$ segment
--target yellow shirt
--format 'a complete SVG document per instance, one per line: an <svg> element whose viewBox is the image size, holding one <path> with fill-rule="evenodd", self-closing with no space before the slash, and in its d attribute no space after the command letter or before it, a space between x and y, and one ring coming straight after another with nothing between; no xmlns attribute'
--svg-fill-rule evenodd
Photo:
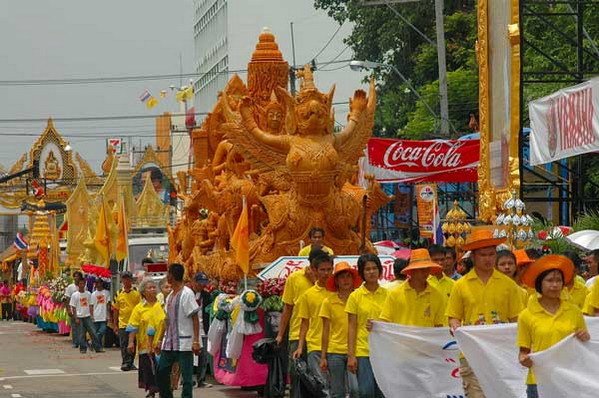
<svg viewBox="0 0 599 398"><path fill-rule="evenodd" d="M299 251L298 256L309 256L310 253L312 249L311 245L308 245L304 247ZM324 246L323 245L322 250L325 251L331 255L335 254L334 253L332 249L326 246Z"/></svg>
<svg viewBox="0 0 599 398"><path fill-rule="evenodd" d="M161 305L157 300L152 306L143 301L136 305L131 314L127 328L128 329L136 332L137 351L139 354L148 353L152 351L154 343L154 336L160 336L164 328L166 315Z"/></svg>
<svg viewBox="0 0 599 398"><path fill-rule="evenodd" d="M119 323L118 327L121 329L126 328L127 325L132 312L134 308L141 300L141 294L136 290L132 289L128 293L122 290L118 293L116 297L113 305L115 309L119 310Z"/></svg>
<svg viewBox="0 0 599 398"><path fill-rule="evenodd" d="M580 309L584 308L585 300L589 292L589 291L584 282L582 282L577 278L575 278L572 288L566 288L562 290L561 298L569 301L574 304Z"/></svg>
<svg viewBox="0 0 599 398"><path fill-rule="evenodd" d="M289 324L289 340L298 340L301 320L297 316L298 310L295 306L301 295L307 290L313 286L313 283L305 276L305 269L296 271L289 275L286 281L282 297L282 301L286 304L294 306L293 312Z"/></svg>
<svg viewBox="0 0 599 398"><path fill-rule="evenodd" d="M300 298L298 302L298 318L301 320L305 319L309 320L309 328L306 336L307 352L320 351L322 342L322 320L319 315L322 304L325 299L334 295L335 294L316 284L308 289Z"/></svg>
<svg viewBox="0 0 599 398"><path fill-rule="evenodd" d="M327 353L340 354L347 354L348 350L347 346L348 340L348 316L345 310L346 302L341 300L337 294L333 294L332 296L325 299L322 304L319 315L321 318L325 318L330 321L329 340L327 351Z"/></svg>
<svg viewBox="0 0 599 398"><path fill-rule="evenodd" d="M535 295L530 300L526 309L521 312L518 321L518 328L517 343L519 347L527 348L534 352L546 350L574 332L587 329L581 310L575 305L570 302L562 300L560 307L555 314L551 314L544 309L539 302ZM529 371L527 380L527 384L535 384L533 371Z"/></svg>
<svg viewBox="0 0 599 398"><path fill-rule="evenodd" d="M407 282L389 291L387 298L383 306L379 319L383 321L404 325L412 326L429 327L442 326L447 324L447 319L445 316L446 298L439 290L428 284L425 290L419 293Z"/></svg>
<svg viewBox="0 0 599 398"><path fill-rule="evenodd" d="M430 275L427 280L431 286L435 288L440 292L441 292L446 299L450 296L456 281L447 276L444 273L443 276L440 280L435 275Z"/></svg>
<svg viewBox="0 0 599 398"><path fill-rule="evenodd" d="M459 319L465 325L507 323L509 319L517 317L523 307L522 294L518 285L510 278L495 269L485 285L480 279L473 268L471 271L457 281L449 298L446 313L447 317Z"/></svg>
<svg viewBox="0 0 599 398"><path fill-rule="evenodd" d="M378 319L382 308L386 300L389 290L379 286L375 292L371 292L363 285L351 293L345 308L345 312L349 314L353 314L357 316L357 331L355 353L357 357L369 357L369 346L368 337L369 333L366 327L367 320L374 320Z"/></svg>

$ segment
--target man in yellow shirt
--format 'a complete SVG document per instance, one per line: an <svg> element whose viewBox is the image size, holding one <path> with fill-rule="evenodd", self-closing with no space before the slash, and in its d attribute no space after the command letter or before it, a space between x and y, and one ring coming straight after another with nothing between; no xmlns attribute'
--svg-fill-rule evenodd
<svg viewBox="0 0 599 398"><path fill-rule="evenodd" d="M471 251L471 256L474 266L471 271L456 282L449 298L446 312L451 332L464 325L494 324L498 323L515 322L523 306L518 286L513 280L495 269L496 247L505 241L505 238L494 238L490 229L473 229L462 249ZM473 371L463 356L460 360L460 373L466 395L470 398L484 398L485 396Z"/></svg>
<svg viewBox="0 0 599 398"><path fill-rule="evenodd" d="M113 330L118 330L119 341L122 359L121 371L138 370L133 363L135 356L135 352L131 353L127 348L129 340L129 334L126 330L129 320L134 308L141 300L141 296L139 292L132 287L133 278L130 272L126 271L121 274L121 279L123 287L118 293L114 300L113 307L114 314L112 318L114 322L112 326Z"/></svg>
<svg viewBox="0 0 599 398"><path fill-rule="evenodd" d="M441 266L436 263L432 262L427 249L416 249L412 251L409 264L402 272L409 277L407 281L389 291L381 312L379 319L385 322L411 326L430 327L442 326L446 323L444 318L446 298L426 281L432 269L441 270Z"/></svg>
<svg viewBox="0 0 599 398"><path fill-rule="evenodd" d="M289 325L288 338L288 353L291 355L297 350L299 337L300 325L301 321L297 315L298 311L296 305L299 299L304 292L313 286L315 278L315 274L310 266L296 271L287 277L282 297L284 305L278 332L276 339L277 343L281 345L287 335L287 329ZM289 366L289 371L291 386L291 397L293 397L295 390L299 387L299 382L293 366ZM314 250L310 255L309 260L313 260L313 256L323 252L319 250Z"/></svg>
<svg viewBox="0 0 599 398"><path fill-rule="evenodd" d="M298 256L309 256L311 251L314 249L320 249L332 255L334 254L332 249L324 245L324 237L325 233L323 229L319 227L313 227L309 232L309 236L311 243L303 248L299 251Z"/></svg>
<svg viewBox="0 0 599 398"><path fill-rule="evenodd" d="M322 373L320 366L322 338L322 320L319 315L321 306L324 300L335 295L325 288L326 283L333 270L333 259L325 252L319 251L319 254L314 257L311 263L317 278L316 283L301 296L298 302L298 316L301 320L299 340L297 349L293 354L294 359L301 357L307 346L307 361L308 367L312 373L320 375L323 381L327 380L326 376Z"/></svg>
<svg viewBox="0 0 599 398"><path fill-rule="evenodd" d="M446 301L452 291L455 281L449 275L445 273L445 266L448 262L446 254L447 254L447 250L442 246L434 244L427 249L430 255L430 259L435 263L439 265L439 268L431 269L431 273L428 279L428 283L442 293Z"/></svg>

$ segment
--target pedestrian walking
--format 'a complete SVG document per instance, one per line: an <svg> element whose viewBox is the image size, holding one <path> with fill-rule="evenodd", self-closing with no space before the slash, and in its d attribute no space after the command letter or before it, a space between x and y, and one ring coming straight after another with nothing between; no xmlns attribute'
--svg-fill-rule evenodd
<svg viewBox="0 0 599 398"><path fill-rule="evenodd" d="M165 313L157 299L157 287L155 282L151 278L146 278L140 283L139 290L143 300L135 306L130 317L126 329L129 334L128 349L130 353L134 354L137 350L139 367L138 374L138 386L147 392L146 398L153 398L159 391L156 380L157 368L157 360L154 353L155 342L155 338L163 334L165 321Z"/></svg>
<svg viewBox="0 0 599 398"><path fill-rule="evenodd" d="M205 310L212 304L212 295L205 289L209 283L209 279L206 274L199 272L194 277L192 284L192 289L195 294L195 298L197 303L200 308L199 316L200 324L200 334L202 342L202 347L207 347L207 335L210 325L209 312ZM194 373L196 376L196 380L195 384L200 388L208 388L212 387L212 384L206 382L206 375L208 370L210 359L210 355L206 349L202 349L198 355L194 357Z"/></svg>
<svg viewBox="0 0 599 398"><path fill-rule="evenodd" d="M93 311L93 306L91 303L91 293L85 289L86 283L84 279L78 279L78 291L72 294L69 305L72 313L76 316L76 322L79 326L79 333L78 344L81 353L87 353L87 346L86 331L91 336L93 348L96 352L104 352L101 344L95 331L93 323L94 321L92 317Z"/></svg>
<svg viewBox="0 0 599 398"><path fill-rule="evenodd" d="M357 375L360 398L384 398L376 382L369 357L368 323L379 318L381 310L387 298L388 290L379 285L378 281L384 270L378 256L373 254L362 254L358 260L358 272L364 282L360 287L351 293L346 304L345 311L348 315L348 370Z"/></svg>
<svg viewBox="0 0 599 398"><path fill-rule="evenodd" d="M528 286L535 289L537 295L531 296L526 309L522 311L518 319L518 331L519 361L521 365L529 368L527 379L527 398L538 398L537 384L534 375L534 363L530 357L530 353L546 350L571 334L583 342L591 339L581 310L572 300L564 300L562 295L564 288L574 277L574 265L567 257L559 255L547 255L533 263L523 275L522 281Z"/></svg>
<svg viewBox="0 0 599 398"><path fill-rule="evenodd" d="M506 275L495 269L496 257L496 247L500 244L505 242L506 238L494 238L491 229L474 229L467 238L463 249L471 252L473 267L470 271L456 282L449 298L446 313L451 333L463 325L477 325L515 322L523 307L521 291L516 283ZM461 356L460 361L460 372L465 393L470 398L485 398L484 394L477 378L465 357Z"/></svg>
<svg viewBox="0 0 599 398"><path fill-rule="evenodd" d="M132 286L133 278L130 272L126 271L121 274L122 289L118 293L114 300L113 309L113 330L118 330L119 342L122 360L121 369L123 371L138 370L134 364L135 352L132 353L127 349L129 340L129 334L126 330L127 325L132 312L135 307L141 300L141 294Z"/></svg>
<svg viewBox="0 0 599 398"><path fill-rule="evenodd" d="M181 398L191 398L193 383L193 354L199 354L201 349L199 313L200 309L195 299L195 295L192 290L184 285L184 265L174 263L169 266L167 277L172 287L172 291L166 299L166 324L163 336L159 336L156 347L160 357L158 364L157 381L161 398L172 398L171 373L174 362L178 363L183 381Z"/></svg>
<svg viewBox="0 0 599 398"><path fill-rule="evenodd" d="M77 321L77 317L75 313L71 311L70 302L72 295L78 291L78 284L79 280L83 279L83 274L79 271L75 271L72 275L74 281L65 288L65 302L70 322L72 342L72 348L79 348L80 325Z"/></svg>
<svg viewBox="0 0 599 398"><path fill-rule="evenodd" d="M107 324L108 292L104 288L104 281L100 278L96 278L95 285L95 289L91 295L91 303L93 306L94 329L103 348L104 345L104 338L107 328Z"/></svg>
<svg viewBox="0 0 599 398"><path fill-rule="evenodd" d="M362 281L356 269L350 267L346 261L336 264L334 272L326 281L326 289L334 294L324 299L319 313L322 323L322 335L320 369L328 375L331 398L345 398L348 394L350 398L355 398L359 395L356 375L347 371L348 338L348 317L344 310L350 294L361 285Z"/></svg>
<svg viewBox="0 0 599 398"><path fill-rule="evenodd" d="M11 288L8 280L4 280L0 285L0 292L1 314L1 320L8 320L12 319L12 303Z"/></svg>

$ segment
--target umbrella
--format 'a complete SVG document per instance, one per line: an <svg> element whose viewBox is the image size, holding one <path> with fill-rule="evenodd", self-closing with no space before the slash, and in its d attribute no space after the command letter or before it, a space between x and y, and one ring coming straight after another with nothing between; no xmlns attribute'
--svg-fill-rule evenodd
<svg viewBox="0 0 599 398"><path fill-rule="evenodd" d="M377 254L384 254L391 255L397 250L398 246L396 243L390 240L386 240L384 241L380 241L373 243L374 246L377 251Z"/></svg>
<svg viewBox="0 0 599 398"><path fill-rule="evenodd" d="M411 254L411 250L409 249L403 248L401 249L396 251L391 255L397 258L408 260L409 260Z"/></svg>
<svg viewBox="0 0 599 398"><path fill-rule="evenodd" d="M599 231L593 230L583 230L571 234L565 237L571 244L581 249L586 250L592 250L599 249Z"/></svg>

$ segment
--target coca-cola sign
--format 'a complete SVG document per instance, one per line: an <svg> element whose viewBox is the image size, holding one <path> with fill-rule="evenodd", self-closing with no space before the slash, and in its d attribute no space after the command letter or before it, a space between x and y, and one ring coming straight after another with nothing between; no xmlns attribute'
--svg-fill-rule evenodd
<svg viewBox="0 0 599 398"><path fill-rule="evenodd" d="M372 138L368 142L369 173L374 174L377 180L384 182L473 182L477 181L477 169L479 158L479 140L437 140L419 141Z"/></svg>

